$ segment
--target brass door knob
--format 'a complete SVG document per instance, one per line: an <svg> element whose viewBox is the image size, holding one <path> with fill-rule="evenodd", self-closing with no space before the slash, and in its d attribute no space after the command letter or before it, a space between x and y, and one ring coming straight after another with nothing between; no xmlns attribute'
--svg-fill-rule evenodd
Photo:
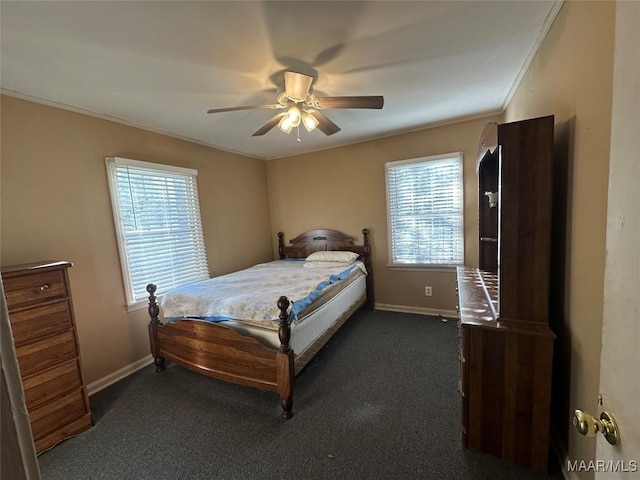
<svg viewBox="0 0 640 480"><path fill-rule="evenodd" d="M620 438L619 430L612 414L608 412L602 412L599 419L581 410L575 410L573 418L573 424L580 434L590 437L596 436L598 432L602 432L606 439L611 445L615 445L619 442Z"/></svg>

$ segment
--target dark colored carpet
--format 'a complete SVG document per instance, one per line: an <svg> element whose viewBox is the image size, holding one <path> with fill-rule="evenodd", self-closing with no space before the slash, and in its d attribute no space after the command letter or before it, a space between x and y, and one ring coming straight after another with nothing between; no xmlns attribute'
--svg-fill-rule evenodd
<svg viewBox="0 0 640 480"><path fill-rule="evenodd" d="M539 475L508 462L460 446L460 398L458 393L457 330L453 321L445 323L434 317L376 311L356 313L299 375L294 400L294 418L283 421L277 395L211 379L172 365L158 375L151 365L91 397L96 423L91 430L62 443L38 457L44 480L105 479L438 479L535 479L558 478Z"/></svg>

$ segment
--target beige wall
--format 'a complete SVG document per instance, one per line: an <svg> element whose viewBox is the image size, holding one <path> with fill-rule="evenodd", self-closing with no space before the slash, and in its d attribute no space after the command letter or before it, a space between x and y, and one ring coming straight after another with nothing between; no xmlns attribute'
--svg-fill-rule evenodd
<svg viewBox="0 0 640 480"><path fill-rule="evenodd" d="M464 158L465 218L465 258L468 265L478 265L478 252L477 185L475 167L480 136L487 122L499 120L497 116L493 116L429 129L305 155L274 160L267 162L272 225L274 231L284 231L287 240L309 228L328 228L343 231L362 241L361 229L368 228L371 232L376 298L376 304L381 304L420 310L455 312L456 303L455 288L455 271L422 271L392 270L387 267L388 255L385 180L385 162L462 151ZM433 286L433 297L425 297L424 286Z"/></svg>
<svg viewBox="0 0 640 480"><path fill-rule="evenodd" d="M387 234L384 171L384 162L458 151L464 152L465 210L465 256L468 264L477 265L477 205L475 165L480 134L486 122L498 120L496 116L458 123L303 156L266 162L216 150L135 128L2 95L1 194L1 264L8 265L50 259L64 259L75 263L70 273L86 379L91 383L149 355L146 309L127 313L104 160L104 156L118 156L197 169L204 231L211 274L217 276L274 257L276 232L284 230L287 240L309 228L331 228L347 232L362 240L361 229L367 227L372 233L377 303L410 309L453 312L456 306L454 272L391 270L387 268ZM425 285L433 286L433 297L424 297Z"/></svg>
<svg viewBox="0 0 640 480"><path fill-rule="evenodd" d="M118 156L197 169L203 227L211 275L217 275L273 258L273 241L271 236L265 166L264 162L107 121L5 96L1 96L1 193L0 256L2 266L44 260L69 260L75 265L69 271L86 381L90 383L149 355L146 308L127 314L115 231L106 175L105 156Z"/></svg>
<svg viewBox="0 0 640 480"><path fill-rule="evenodd" d="M563 311L558 313L562 318L556 319L558 338L555 351L561 360L554 373L559 379L554 390L555 426L561 439L568 443L568 459L589 461L595 454L595 441L578 435L570 426L570 416L574 409L580 408L595 414L598 410L597 404L600 361L605 249L605 238L611 117L613 50L615 2L568 2L564 4L536 57L505 112L506 122L550 114L555 114L558 141L565 144L558 149L565 152L568 162L568 185L565 238L566 267ZM559 407L566 407L557 415Z"/></svg>

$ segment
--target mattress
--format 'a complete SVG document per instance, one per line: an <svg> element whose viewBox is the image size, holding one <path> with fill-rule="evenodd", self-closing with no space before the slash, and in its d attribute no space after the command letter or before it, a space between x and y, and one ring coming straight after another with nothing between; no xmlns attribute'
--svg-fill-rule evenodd
<svg viewBox="0 0 640 480"><path fill-rule="evenodd" d="M295 370L297 374L351 314L366 301L366 269L360 260L347 268L343 266L330 269L311 269L303 268L304 261L284 260L256 266L271 269L275 266L278 273L288 272L298 279L294 296L298 301L293 301L289 320L291 331L290 344L295 356ZM223 315L218 315L218 307L199 298L200 291L209 289L205 282L179 289L165 294L161 303L164 320L171 322L186 318L192 320L221 322L242 334L254 338L264 345L274 349L280 346L278 334L279 320L279 309L273 308L282 292L291 292L291 287L283 284L283 279L278 279L269 287L261 289L260 293L251 295L252 308L232 308ZM239 275L233 274L216 278L213 283L223 283L227 287L237 281L239 286L247 285L241 281L246 272ZM247 318L228 318L230 311L245 314ZM268 312L259 312L257 306L263 303ZM242 302L241 295L235 292L236 300ZM227 297L232 292L235 288L225 290ZM266 282L271 278L260 273Z"/></svg>
<svg viewBox="0 0 640 480"><path fill-rule="evenodd" d="M290 345L297 357L304 356L308 348L320 337L325 334L330 336L366 299L366 275L356 275L340 288L335 290L331 296L323 301L321 305L316 306L300 320L292 323ZM275 348L279 347L280 343L277 330L234 320L225 322L225 325L233 328L243 334L255 338L265 345Z"/></svg>
<svg viewBox="0 0 640 480"><path fill-rule="evenodd" d="M170 322L186 318L216 322L234 320L274 329L278 328L280 311L277 306L277 299L285 295L291 303L289 318L289 323L300 321L312 305L343 284L345 280L359 273L367 274L363 262L357 261L348 266L331 266L320 268L305 268L305 260L280 260L257 265L244 270L179 287L164 294L161 300L163 318Z"/></svg>

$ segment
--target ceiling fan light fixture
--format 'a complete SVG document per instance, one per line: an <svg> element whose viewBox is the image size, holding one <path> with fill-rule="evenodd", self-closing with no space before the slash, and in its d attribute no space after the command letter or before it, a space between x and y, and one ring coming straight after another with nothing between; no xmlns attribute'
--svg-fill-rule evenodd
<svg viewBox="0 0 640 480"><path fill-rule="evenodd" d="M301 73L290 71L284 71L284 85L278 88L276 92L277 103L273 104L253 105L208 109L207 113L220 113L256 109L277 109L283 111L273 116L252 135L256 137L264 135L276 126L283 132L288 134L296 127L298 134L297 142L300 142L299 127L301 123L308 132L318 129L325 135L329 136L339 132L340 128L322 113L322 109L383 109L384 101L383 96L360 96L316 97L312 89L313 77Z"/></svg>
<svg viewBox="0 0 640 480"><path fill-rule="evenodd" d="M292 127L296 127L300 124L301 120L301 113L299 108L295 106L292 106L287 113L285 118L289 121Z"/></svg>
<svg viewBox="0 0 640 480"><path fill-rule="evenodd" d="M312 114L314 110L310 110L308 111L304 111L302 114L302 121L303 125L307 131L307 132L311 132L312 131L318 126L319 122Z"/></svg>
<svg viewBox="0 0 640 480"><path fill-rule="evenodd" d="M288 134L291 133L293 126L289 120L289 119L288 115L284 115L278 124L278 128L283 132Z"/></svg>

